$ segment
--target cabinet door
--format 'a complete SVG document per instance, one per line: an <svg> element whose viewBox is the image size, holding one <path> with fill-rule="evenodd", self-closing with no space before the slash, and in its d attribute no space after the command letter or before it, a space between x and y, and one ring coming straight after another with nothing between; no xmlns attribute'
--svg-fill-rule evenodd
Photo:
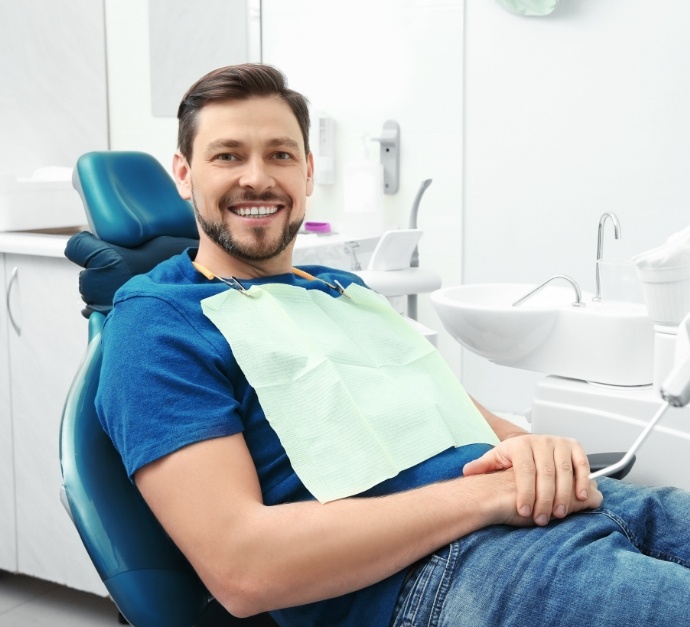
<svg viewBox="0 0 690 627"><path fill-rule="evenodd" d="M87 344L87 323L80 313L83 304L78 292L78 266L63 258L7 254L5 273L16 276L8 304L17 328L9 327L11 396L14 437L17 537L17 556L19 572L100 594L105 591L68 516L59 499L61 476L59 461L59 432L62 409L70 385L82 358Z"/></svg>
<svg viewBox="0 0 690 627"><path fill-rule="evenodd" d="M6 305L6 298L9 285L6 280L5 263L5 256L0 253L0 285L3 301L0 305L0 568L14 573L17 569L16 524L13 448L9 360L9 340L8 331L10 322Z"/></svg>

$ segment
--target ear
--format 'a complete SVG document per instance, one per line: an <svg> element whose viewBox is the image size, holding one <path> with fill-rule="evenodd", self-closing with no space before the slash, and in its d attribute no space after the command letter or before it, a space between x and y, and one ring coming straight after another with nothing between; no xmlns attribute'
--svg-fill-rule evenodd
<svg viewBox="0 0 690 627"><path fill-rule="evenodd" d="M307 158L307 170L306 193L307 198L312 195L314 188L314 162L313 153L310 152Z"/></svg>
<svg viewBox="0 0 690 627"><path fill-rule="evenodd" d="M176 151L173 158L172 170L178 192L181 197L186 200L190 200L192 196L191 173L191 169L185 157L178 151Z"/></svg>

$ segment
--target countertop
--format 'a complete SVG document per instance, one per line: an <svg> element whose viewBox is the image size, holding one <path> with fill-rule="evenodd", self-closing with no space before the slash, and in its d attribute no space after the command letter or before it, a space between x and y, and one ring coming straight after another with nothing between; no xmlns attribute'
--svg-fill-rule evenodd
<svg viewBox="0 0 690 627"><path fill-rule="evenodd" d="M299 233L293 255L295 264L320 264L348 270L352 269L352 256L349 245L353 238L340 234L329 234ZM56 229L44 231L26 231L0 232L0 253L10 253L63 258L66 244L71 236L83 230L90 230L87 226L62 229ZM358 239L354 252L362 267L366 267L366 263L376 245L377 237Z"/></svg>
<svg viewBox="0 0 690 627"><path fill-rule="evenodd" d="M24 231L0 232L0 253L11 253L51 257L64 258L64 252L67 241L74 234L83 230L88 230L88 226L65 229L56 229L43 232Z"/></svg>

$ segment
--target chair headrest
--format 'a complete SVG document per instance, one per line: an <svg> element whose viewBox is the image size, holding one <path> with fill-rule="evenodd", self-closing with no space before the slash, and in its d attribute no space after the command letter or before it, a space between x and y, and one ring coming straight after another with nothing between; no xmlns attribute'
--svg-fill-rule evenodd
<svg viewBox="0 0 690 627"><path fill-rule="evenodd" d="M112 309L114 294L125 282L135 275L148 272L159 263L189 248L196 248L199 241L193 238L160 236L154 238L139 247L127 248L108 243L85 231L74 235L68 240L64 255L71 261L84 268L79 274L79 292L86 305L81 314L88 318L95 311L106 314Z"/></svg>
<svg viewBox="0 0 690 627"><path fill-rule="evenodd" d="M78 160L73 175L73 185L82 198L89 225L93 233L106 242L130 248L139 246L158 236L199 238L193 210L190 204L179 196L173 180L157 160L152 156L143 152L109 151L84 153Z"/></svg>

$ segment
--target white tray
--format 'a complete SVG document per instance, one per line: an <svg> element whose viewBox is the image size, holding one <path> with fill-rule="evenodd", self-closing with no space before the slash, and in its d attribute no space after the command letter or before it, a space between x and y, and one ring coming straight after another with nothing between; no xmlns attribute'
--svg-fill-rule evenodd
<svg viewBox="0 0 690 627"><path fill-rule="evenodd" d="M57 169L46 168L38 171L31 177L23 178L10 174L0 174L0 231L18 231L51 229L77 226L87 223L81 199L72 186L70 174L71 170L63 168Z"/></svg>

